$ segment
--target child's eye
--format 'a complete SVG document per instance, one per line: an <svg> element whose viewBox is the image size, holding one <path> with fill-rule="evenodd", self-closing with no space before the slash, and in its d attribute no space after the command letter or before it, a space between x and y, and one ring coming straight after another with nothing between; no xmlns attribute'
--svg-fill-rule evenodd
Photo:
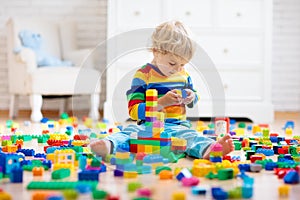
<svg viewBox="0 0 300 200"><path fill-rule="evenodd" d="M172 66L175 66L175 63L168 63Z"/></svg>

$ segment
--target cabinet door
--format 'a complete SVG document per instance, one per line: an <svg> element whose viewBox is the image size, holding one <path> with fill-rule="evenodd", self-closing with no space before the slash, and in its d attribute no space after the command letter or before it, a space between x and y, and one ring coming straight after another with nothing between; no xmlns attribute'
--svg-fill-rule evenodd
<svg viewBox="0 0 300 200"><path fill-rule="evenodd" d="M116 26L118 27L119 31L123 31L130 30L137 28L149 28L149 27L153 28L160 23L163 13L163 7L161 6L162 2L159 0L118 0L116 4L117 6L117 12L115 12L115 15L117 15L117 19Z"/></svg>
<svg viewBox="0 0 300 200"><path fill-rule="evenodd" d="M217 20L217 26L222 27L231 27L252 28L261 28L263 22L262 18L263 8L263 1L259 0L217 0L216 8Z"/></svg>
<svg viewBox="0 0 300 200"><path fill-rule="evenodd" d="M170 3L170 8L171 12L170 17L172 19L176 19L180 20L184 23L191 28L205 27L209 27L212 26L212 1L210 0L172 0L172 3Z"/></svg>
<svg viewBox="0 0 300 200"><path fill-rule="evenodd" d="M258 65L264 62L263 57L263 37L247 35L238 35L234 34L232 35L223 35L225 36L213 35L209 36L203 35L198 35L196 40L198 45L203 48L213 61L218 67L222 65L232 65L230 66L236 65L238 66L246 63L253 66Z"/></svg>

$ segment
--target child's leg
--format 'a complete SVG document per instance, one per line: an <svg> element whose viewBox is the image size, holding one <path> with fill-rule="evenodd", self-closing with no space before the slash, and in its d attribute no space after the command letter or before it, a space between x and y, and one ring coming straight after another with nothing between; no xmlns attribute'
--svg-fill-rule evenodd
<svg viewBox="0 0 300 200"><path fill-rule="evenodd" d="M107 156L105 155L111 154L116 152L118 145L123 144L129 143L130 135L130 134L134 132L138 132L139 130L143 130L143 127L135 125L130 125L123 130L123 131L116 133L114 133L103 139L95 141L96 142L91 142L90 147L93 152L100 156L104 159Z"/></svg>
<svg viewBox="0 0 300 200"><path fill-rule="evenodd" d="M207 137L201 135L195 130L191 129L187 129L179 125L167 124L165 124L165 131L170 131L173 137L183 138L183 139L187 140L187 144L186 151L187 155L199 158L203 158L208 159L210 151L209 146L217 141L215 141ZM234 150L234 146L231 139L230 135L226 135L218 141L223 147L223 155L225 155Z"/></svg>

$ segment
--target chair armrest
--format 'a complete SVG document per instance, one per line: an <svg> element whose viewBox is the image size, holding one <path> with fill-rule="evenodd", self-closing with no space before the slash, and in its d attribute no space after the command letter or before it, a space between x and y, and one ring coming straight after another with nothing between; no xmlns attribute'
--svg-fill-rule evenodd
<svg viewBox="0 0 300 200"><path fill-rule="evenodd" d="M65 57L64 58L65 60L69 60L76 66L83 66L89 68L93 68L94 66L94 59L92 51L92 49L77 49L79 50L74 50L70 52L66 53Z"/></svg>
<svg viewBox="0 0 300 200"><path fill-rule="evenodd" d="M17 62L24 63L27 68L27 72L31 72L37 68L37 65L35 53L31 49L27 48L22 48L16 55Z"/></svg>

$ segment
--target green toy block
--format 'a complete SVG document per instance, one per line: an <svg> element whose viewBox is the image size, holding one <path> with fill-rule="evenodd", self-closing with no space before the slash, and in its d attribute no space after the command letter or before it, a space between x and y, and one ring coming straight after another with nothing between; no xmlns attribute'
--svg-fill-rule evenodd
<svg viewBox="0 0 300 200"><path fill-rule="evenodd" d="M70 176L71 174L71 173L70 169L65 168L61 168L63 169L56 170L52 172L52 179L56 180L58 179L62 179Z"/></svg>
<svg viewBox="0 0 300 200"><path fill-rule="evenodd" d="M143 161L141 160L136 160L136 165L139 166L143 166Z"/></svg>
<svg viewBox="0 0 300 200"><path fill-rule="evenodd" d="M11 128L12 127L13 121L11 120L7 120L6 122L6 126L7 128Z"/></svg>
<svg viewBox="0 0 300 200"><path fill-rule="evenodd" d="M11 140L12 143L15 144L17 139L17 136L16 135L12 135L10 140Z"/></svg>
<svg viewBox="0 0 300 200"><path fill-rule="evenodd" d="M210 171L205 177L208 179L213 179L217 177L217 175L216 175L212 172Z"/></svg>
<svg viewBox="0 0 300 200"><path fill-rule="evenodd" d="M166 158L168 158L169 154L171 151L171 147L169 146L162 146L160 149L160 155L161 155Z"/></svg>
<svg viewBox="0 0 300 200"><path fill-rule="evenodd" d="M130 139L130 144L136 144L147 145L160 146L160 141L150 140L148 140L144 139L146 140L134 139Z"/></svg>
<svg viewBox="0 0 300 200"><path fill-rule="evenodd" d="M238 128L246 128L246 123L245 122L242 122L238 123Z"/></svg>
<svg viewBox="0 0 300 200"><path fill-rule="evenodd" d="M128 192L134 192L138 189L142 187L142 183L138 182L131 182L129 183L128 184L128 188L127 186Z"/></svg>
<svg viewBox="0 0 300 200"><path fill-rule="evenodd" d="M295 156L299 155L297 151L297 147L295 146L289 146L289 154L293 155L291 156Z"/></svg>
<svg viewBox="0 0 300 200"><path fill-rule="evenodd" d="M228 191L228 195L229 199L242 199L242 187L237 187L235 188L234 188Z"/></svg>
<svg viewBox="0 0 300 200"><path fill-rule="evenodd" d="M57 181L51 181L47 182L39 181L32 181L27 185L27 189L30 190L40 190L38 189L47 190L60 190L71 189L75 189L78 184L87 184L91 186L92 190L96 190L95 189L97 186L98 182L96 181Z"/></svg>
<svg viewBox="0 0 300 200"><path fill-rule="evenodd" d="M222 169L218 170L217 176L218 178L218 180L226 180L233 179L233 169L231 168L224 168L226 169Z"/></svg>
<svg viewBox="0 0 300 200"><path fill-rule="evenodd" d="M8 146L12 145L12 141L10 140L3 140L2 142L2 146Z"/></svg>
<svg viewBox="0 0 300 200"><path fill-rule="evenodd" d="M91 166L94 167L100 167L101 166L102 158L100 157L95 157L92 159Z"/></svg>
<svg viewBox="0 0 300 200"><path fill-rule="evenodd" d="M127 158L129 159L116 159L116 164L118 165L122 165L130 163L132 163L133 159L132 161L132 158Z"/></svg>
<svg viewBox="0 0 300 200"><path fill-rule="evenodd" d="M211 124L208 124L209 129L214 129L215 127L214 123L209 123Z"/></svg>
<svg viewBox="0 0 300 200"><path fill-rule="evenodd" d="M109 195L108 194L106 191L102 190L96 190L94 191L93 192L93 199L107 199L105 198Z"/></svg>
<svg viewBox="0 0 300 200"><path fill-rule="evenodd" d="M68 119L69 118L68 114L64 112L64 113L61 114L60 119Z"/></svg>
<svg viewBox="0 0 300 200"><path fill-rule="evenodd" d="M48 139L46 136L42 135L41 135L37 137L38 143L45 143L49 140Z"/></svg>
<svg viewBox="0 0 300 200"><path fill-rule="evenodd" d="M168 156L169 162L172 163L177 163L178 161L177 157L176 156L173 152L170 152Z"/></svg>
<svg viewBox="0 0 300 200"><path fill-rule="evenodd" d="M165 170L172 171L172 169L170 167L166 166L157 166L155 170L155 174L157 175L158 174L162 171Z"/></svg>
<svg viewBox="0 0 300 200"><path fill-rule="evenodd" d="M242 146L242 143L239 141L234 141L234 144L235 150L241 150Z"/></svg>
<svg viewBox="0 0 300 200"><path fill-rule="evenodd" d="M246 153L245 157L246 155L246 160L250 160L250 156L255 154L255 151L251 150L247 150Z"/></svg>

